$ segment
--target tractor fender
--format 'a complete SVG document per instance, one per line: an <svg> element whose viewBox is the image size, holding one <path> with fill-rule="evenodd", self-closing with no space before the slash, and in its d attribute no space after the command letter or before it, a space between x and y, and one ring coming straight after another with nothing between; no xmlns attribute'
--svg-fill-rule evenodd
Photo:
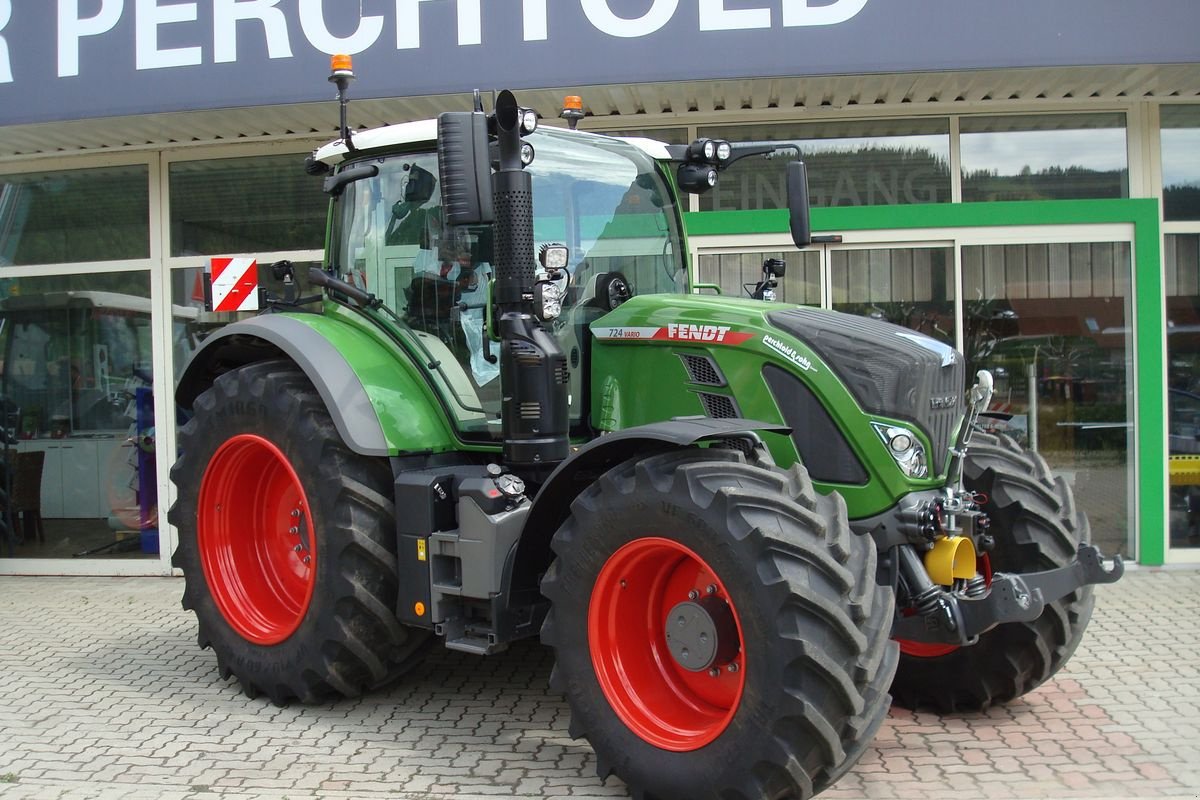
<svg viewBox="0 0 1200 800"><path fill-rule="evenodd" d="M234 368L269 359L287 358L297 365L314 385L332 418L339 435L352 451L366 456L386 456L399 450L424 451L447 449L453 445L453 436L434 418L441 415L419 414L430 423L405 426L403 441L389 440L380 411L387 405L387 414L412 420L419 415L406 413L430 406L413 380L405 380L409 373L400 362L405 356L387 349L376 340L343 323L317 315L304 315L305 319L283 314L268 314L229 324L207 338L189 361L178 384L176 395L178 406L189 409L194 401L218 376ZM364 381L337 345L330 341L329 336L351 337L355 363L389 366L389 383ZM398 391L400 383L413 383L413 392ZM393 408L400 403L414 408ZM386 404L379 401L386 394ZM379 395L373 403L372 393Z"/></svg>
<svg viewBox="0 0 1200 800"><path fill-rule="evenodd" d="M556 468L542 485L535 497L512 563L510 604L532 603L536 601L540 578L551 562L550 540L570 513L571 504L579 494L607 470L635 456L650 456L657 453L718 439L736 438L761 431L789 435L792 429L778 424L742 419L717 419L697 417L676 419L629 428L604 435L582 446Z"/></svg>

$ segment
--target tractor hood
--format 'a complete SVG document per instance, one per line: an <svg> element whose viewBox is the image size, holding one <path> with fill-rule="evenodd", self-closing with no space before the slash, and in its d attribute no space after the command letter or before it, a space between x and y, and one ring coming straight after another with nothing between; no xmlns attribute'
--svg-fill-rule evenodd
<svg viewBox="0 0 1200 800"><path fill-rule="evenodd" d="M767 313L769 323L804 342L836 373L865 412L888 417L911 420L923 429L934 444L931 466L935 474L943 470L960 420L965 412L965 365L963 356L952 347L928 336L893 324L863 317L799 307Z"/></svg>
<svg viewBox="0 0 1200 800"><path fill-rule="evenodd" d="M767 442L780 465L802 460L815 482L838 490L847 498L853 518L879 512L907 492L934 485L948 468L950 450L964 414L964 358L951 347L922 334L887 323L831 311L734 298L691 295L638 295L591 324L591 423L596 429L612 431L682 416L736 417L791 427L791 437L767 435ZM910 432L921 445L928 469L904 474L887 444L897 428Z"/></svg>

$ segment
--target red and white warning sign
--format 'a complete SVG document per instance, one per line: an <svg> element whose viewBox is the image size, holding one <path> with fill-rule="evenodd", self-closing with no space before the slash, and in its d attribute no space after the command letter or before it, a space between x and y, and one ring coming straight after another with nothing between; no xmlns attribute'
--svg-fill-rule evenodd
<svg viewBox="0 0 1200 800"><path fill-rule="evenodd" d="M247 258L212 258L208 270L211 286L211 310L220 312L255 311L259 309L258 273L256 259Z"/></svg>

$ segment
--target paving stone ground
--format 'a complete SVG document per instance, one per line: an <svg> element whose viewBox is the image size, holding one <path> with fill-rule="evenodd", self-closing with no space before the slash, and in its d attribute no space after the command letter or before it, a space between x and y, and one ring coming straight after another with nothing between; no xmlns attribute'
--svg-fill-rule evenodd
<svg viewBox="0 0 1200 800"><path fill-rule="evenodd" d="M234 683L218 678L213 653L196 648L193 616L180 608L181 579L24 578L4 577L0 579L0 798L152 798L156 800L251 800L257 798L625 798L620 781L599 782L590 747L567 737L567 705L546 687L552 660L547 649L528 641L496 657L480 658L438 649L402 684L360 699L321 706L280 708L242 696ZM1116 585L1100 587L1096 614L1078 653L1056 679L1009 706L953 718L894 709L866 755L824 798L1053 798L1200 797L1200 571L1135 569Z"/></svg>

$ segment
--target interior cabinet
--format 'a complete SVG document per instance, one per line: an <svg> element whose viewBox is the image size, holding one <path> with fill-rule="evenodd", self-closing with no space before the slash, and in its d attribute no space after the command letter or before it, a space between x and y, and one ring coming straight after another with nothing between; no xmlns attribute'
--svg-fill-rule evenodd
<svg viewBox="0 0 1200 800"><path fill-rule="evenodd" d="M109 489L127 467L120 454L131 447L122 435L98 436L24 440L18 443L18 451L44 451L45 455L41 485L41 517L46 518L107 518L111 512Z"/></svg>

